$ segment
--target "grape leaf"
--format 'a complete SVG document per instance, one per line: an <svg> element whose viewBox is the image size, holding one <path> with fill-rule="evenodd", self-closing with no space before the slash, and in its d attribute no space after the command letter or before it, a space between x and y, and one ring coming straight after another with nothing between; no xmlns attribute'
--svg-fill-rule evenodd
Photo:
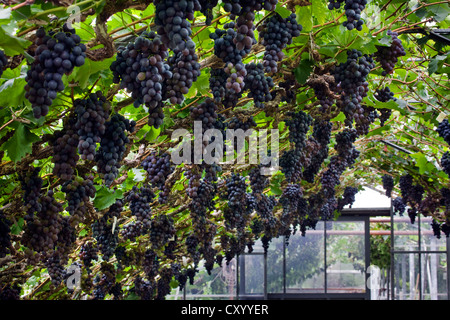
<svg viewBox="0 0 450 320"><path fill-rule="evenodd" d="M31 153L32 149L32 143L40 140L40 138L30 131L28 127L22 123L18 122L14 122L12 126L17 126L13 135L2 147L3 150L5 150L8 156L12 161L17 162L21 160L26 154Z"/></svg>
<svg viewBox="0 0 450 320"><path fill-rule="evenodd" d="M121 190L110 190L105 187L102 186L96 193L96 195L93 203L96 209L101 210L105 209L109 207L116 202L117 199L122 199L123 197L123 191Z"/></svg>

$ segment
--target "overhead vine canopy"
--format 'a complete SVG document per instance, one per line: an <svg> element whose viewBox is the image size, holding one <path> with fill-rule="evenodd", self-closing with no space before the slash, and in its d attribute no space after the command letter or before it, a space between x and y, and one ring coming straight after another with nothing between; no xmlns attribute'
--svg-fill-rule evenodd
<svg viewBox="0 0 450 320"><path fill-rule="evenodd" d="M215 1L185 0L156 1L110 0L3 1L0 10L0 189L0 299L164 299L173 287L181 287L194 280L201 264L209 272L214 266L227 263L237 254L250 251L258 239L266 249L272 239L315 228L317 221L334 219L345 206L353 204L355 194L364 186L383 186L397 214L408 214L413 224L418 214L434 217L432 227L437 237L450 232L450 168L449 81L450 9L448 1L287 0ZM202 130L253 129L277 129L279 134L279 168L271 175L261 174L267 163L174 163L170 155L179 142L170 138L176 129L194 130L194 121L202 121ZM81 285L74 288L67 285L76 270L81 270ZM235 147L249 159L250 143ZM276 158L274 149L265 154Z"/></svg>

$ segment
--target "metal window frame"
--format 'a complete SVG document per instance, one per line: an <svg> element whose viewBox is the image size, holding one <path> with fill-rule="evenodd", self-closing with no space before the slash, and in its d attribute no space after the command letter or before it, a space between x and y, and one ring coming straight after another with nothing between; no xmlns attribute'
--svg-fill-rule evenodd
<svg viewBox="0 0 450 320"><path fill-rule="evenodd" d="M237 256L237 266L236 270L237 274L236 297L238 300L261 299L267 300L268 299L280 300L291 299L314 299L318 300L345 299L352 299L359 300L370 299L370 290L367 286L367 282L369 274L365 271L365 293L331 293L327 292L327 244L328 240L327 231L327 222L345 222L347 221L364 222L364 247L365 267L366 271L370 264L370 216L376 216L385 215L390 209L382 208L374 208L366 209L344 209L339 219L324 221L324 227L324 293L286 293L286 244L285 237L282 235L283 243L282 278L282 293L267 293L267 253L261 252L244 253ZM247 294L245 291L245 259L240 258L248 255L263 255L263 271L264 277L263 290L263 294Z"/></svg>
<svg viewBox="0 0 450 320"><path fill-rule="evenodd" d="M394 238L395 234L394 229L394 213L393 209L392 200L391 201L391 215L390 213L391 221L391 271L390 269L391 286L390 290L391 294L390 300L395 300L395 285L396 281L395 256L399 254L418 254L418 273L420 281L418 286L419 296L419 300L423 300L423 295L422 280L423 276L422 271L422 255L427 254L446 254L447 266L447 300L450 300L450 266L449 262L450 254L450 238L446 236L446 250L426 251L422 250L421 214L418 212L415 223L417 223L418 250L394 250L395 243Z"/></svg>

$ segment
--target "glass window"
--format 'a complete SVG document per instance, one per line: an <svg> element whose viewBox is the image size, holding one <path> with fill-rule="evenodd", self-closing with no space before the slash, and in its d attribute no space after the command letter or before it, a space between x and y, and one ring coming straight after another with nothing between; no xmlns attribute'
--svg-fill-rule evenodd
<svg viewBox="0 0 450 320"><path fill-rule="evenodd" d="M296 234L290 236L289 243L286 248L286 293L325 293L325 277L324 272L325 268L324 255L324 222L319 222L314 230L308 230L304 236L297 232Z"/></svg>
<svg viewBox="0 0 450 320"><path fill-rule="evenodd" d="M364 293L366 288L365 279L365 225L364 221L334 222L327 222L326 240L327 284L327 293Z"/></svg>

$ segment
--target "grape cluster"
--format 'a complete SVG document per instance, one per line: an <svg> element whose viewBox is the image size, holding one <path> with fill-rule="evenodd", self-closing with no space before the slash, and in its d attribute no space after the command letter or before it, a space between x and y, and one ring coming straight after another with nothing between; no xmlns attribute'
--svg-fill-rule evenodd
<svg viewBox="0 0 450 320"><path fill-rule="evenodd" d="M148 178L152 186L160 189L159 198L159 203L165 203L167 199L170 190L165 186L166 180L169 175L173 172L174 168L171 164L171 157L169 153L158 154L154 152L146 158L142 163L142 167L147 173Z"/></svg>
<svg viewBox="0 0 450 320"><path fill-rule="evenodd" d="M390 91L389 87L387 87L380 89L376 89L376 91L374 95L375 98L381 102L386 102L390 100L396 101L398 99L394 97L394 93ZM378 117L380 120L380 124L382 127L385 123L390 117L392 113L392 109L379 109L377 110L381 113Z"/></svg>
<svg viewBox="0 0 450 320"><path fill-rule="evenodd" d="M134 130L136 124L134 120L129 120L117 113L116 113L111 116L110 120L105 123L105 131L101 138L100 147L95 156L95 160L97 164L98 172L103 175L103 180L107 186L111 185L114 180L118 175L118 169L120 168L120 164L125 154L126 146L130 141L126 133L127 130L131 134Z"/></svg>
<svg viewBox="0 0 450 320"><path fill-rule="evenodd" d="M328 156L329 150L328 145L330 141L332 128L332 122L325 120L314 120L312 138L318 143L319 147L314 150L310 163L304 168L303 175L303 179L311 184L313 182L316 175L320 170L321 166L324 161Z"/></svg>
<svg viewBox="0 0 450 320"><path fill-rule="evenodd" d="M390 30L388 30L387 33L392 39L392 43L389 47L381 46L377 46L377 52L375 53L375 57L376 61L380 62L381 66L383 70L382 75L385 76L388 74L392 73L396 63L397 63L399 57L407 55L399 38L397 33Z"/></svg>
<svg viewBox="0 0 450 320"><path fill-rule="evenodd" d="M306 139L306 135L308 132L310 127L313 123L313 120L311 116L301 111L294 113L290 112L286 115L292 118L285 120L285 122L289 129L289 141L295 145L295 151L301 151L305 147Z"/></svg>
<svg viewBox="0 0 450 320"><path fill-rule="evenodd" d="M122 293L121 291L120 284L116 282L116 273L113 265L103 261L100 266L101 277L98 273L94 281L94 300L103 300L107 294L114 294L114 299L118 299Z"/></svg>
<svg viewBox="0 0 450 320"><path fill-rule="evenodd" d="M40 211L38 211L36 215L26 216L26 225L24 229L24 233L22 239L22 244L23 244L30 249L38 253L43 258L49 258L56 248L64 226L63 216L59 213L63 211L62 204L55 200L53 196L53 191L49 190L47 194L39 199L41 207Z"/></svg>
<svg viewBox="0 0 450 320"><path fill-rule="evenodd" d="M77 116L77 120L74 126L79 139L78 144L78 149L81 159L91 161L95 158L97 143L101 143L101 138L105 133L106 128L105 124L109 116L111 107L102 93L99 91L95 93L91 93L86 99L78 99L74 101L75 112Z"/></svg>
<svg viewBox="0 0 450 320"><path fill-rule="evenodd" d="M338 154L330 158L330 162L326 170L323 174L321 179L323 190L328 199L334 197L335 191L334 192L335 186L340 185L340 177L345 170L353 165L356 159L359 155L359 151L354 148L353 144L357 137L356 129L349 129L347 128L340 132L335 136L336 143L334 147Z"/></svg>
<svg viewBox="0 0 450 320"><path fill-rule="evenodd" d="M244 83L245 85L244 89L249 91L248 97L253 99L255 106L259 108L264 108L264 103L270 101L275 97L271 94L270 90L274 87L274 83L271 77L266 77L264 74L264 66L260 63L256 64L254 63L250 63L245 66L247 73L244 79Z"/></svg>
<svg viewBox="0 0 450 320"><path fill-rule="evenodd" d="M246 67L242 62L238 62L234 64L228 61L224 70L228 76L227 81L225 86L228 91L232 94L238 94L244 90L245 84L244 80L247 75L247 71Z"/></svg>
<svg viewBox="0 0 450 320"><path fill-rule="evenodd" d="M288 45L292 43L292 39L300 35L302 28L302 26L297 23L295 12L286 18L282 18L278 13L274 13L272 16L264 21L259 28L260 32L261 44L265 47L265 51L263 61L263 66L266 73L276 73L278 69L277 63L282 60L285 56L282 50Z"/></svg>
<svg viewBox="0 0 450 320"><path fill-rule="evenodd" d="M210 98L205 98L207 99L198 105L194 106L193 105L190 109L191 118L195 121L202 121L202 133L209 129L213 129L218 118L217 111L217 106L215 102Z"/></svg>
<svg viewBox="0 0 450 320"><path fill-rule="evenodd" d="M151 220L150 237L150 241L155 248L160 248L166 245L169 239L175 235L175 229L173 219L167 215L161 214L162 215L157 215Z"/></svg>
<svg viewBox="0 0 450 320"><path fill-rule="evenodd" d="M201 7L200 11L206 18L206 25L210 25L212 21L213 17L213 13L212 11L216 6L218 4L218 0L199 0L199 2Z"/></svg>
<svg viewBox="0 0 450 320"><path fill-rule="evenodd" d="M233 40L237 34L235 30L236 25L235 22L230 22L224 25L224 29L217 29L212 33L208 36L214 40L214 52L216 56L220 58L223 62L228 63L230 62L234 65L241 62L244 57L251 51L245 48L237 48Z"/></svg>
<svg viewBox="0 0 450 320"><path fill-rule="evenodd" d="M280 232L286 235L290 235L291 224L295 227L297 221L293 221L297 218L297 213L304 200L303 196L303 192L299 184L290 184L285 187L281 196L280 197L279 202L282 206L283 210L282 216L280 222L282 226L282 230Z"/></svg>
<svg viewBox="0 0 450 320"><path fill-rule="evenodd" d="M28 217L30 217L36 212L41 212L42 206L39 200L43 181L39 174L41 167L35 167L28 172L24 175L19 175L19 179L21 183L21 187L24 192L23 199Z"/></svg>
<svg viewBox="0 0 450 320"><path fill-rule="evenodd" d="M450 124L448 121L448 119L443 119L439 124L436 130L436 131L439 135L441 137L450 145Z"/></svg>
<svg viewBox="0 0 450 320"><path fill-rule="evenodd" d="M353 119L355 119L357 129L359 134L367 134L369 120L364 117L364 110L361 105L363 98L367 96L368 88L368 83L366 79L369 73L374 66L372 57L363 54L359 51L355 49L347 50L347 61L336 66L332 72L335 82L341 93L341 99L337 100L337 105L341 111L342 110L346 117L345 124L352 127Z"/></svg>
<svg viewBox="0 0 450 320"><path fill-rule="evenodd" d="M144 258L142 262L142 266L145 273L148 278L151 279L157 276L158 274L159 267L160 263L157 253L152 249L147 249L144 253Z"/></svg>
<svg viewBox="0 0 450 320"><path fill-rule="evenodd" d="M441 159L441 166L446 174L450 177L450 154L448 151L444 153Z"/></svg>
<svg viewBox="0 0 450 320"><path fill-rule="evenodd" d="M198 0L165 0L163 1L157 0L154 1L155 9L155 22L158 34L161 36L161 41L174 51L181 51L187 48L190 49L195 49L195 44L190 37L192 33L190 22L187 20L193 20L195 11L199 11L201 6Z"/></svg>
<svg viewBox="0 0 450 320"><path fill-rule="evenodd" d="M170 67L170 71L172 74L172 78L166 80L164 90L164 99L168 99L173 104L181 104L184 100L184 95L188 93L192 85L200 75L200 65L198 62L198 56L195 52L195 48L190 47L179 51L175 50L173 55L168 60Z"/></svg>
<svg viewBox="0 0 450 320"><path fill-rule="evenodd" d="M64 125L63 129L54 133L51 139L51 143L53 148L53 156L52 160L54 163L53 173L64 181L70 180L74 173L74 169L79 158L78 151L78 143L79 139L75 125L75 118L70 117Z"/></svg>
<svg viewBox="0 0 450 320"><path fill-rule="evenodd" d="M13 284L7 284L0 286L0 301L7 301L20 300L20 295L21 289L17 284L11 285Z"/></svg>
<svg viewBox="0 0 450 320"><path fill-rule="evenodd" d="M213 184L205 179L200 180L193 176L191 176L189 180L189 188L186 189L189 196L192 200L189 206L194 227L197 228L205 223L206 217L208 210L212 210L215 204L213 200L216 194L216 190Z"/></svg>
<svg viewBox="0 0 450 320"><path fill-rule="evenodd" d="M285 153L281 155L279 163L281 170L284 174L287 181L292 182L299 181L302 175L303 166L301 162L301 152L294 149L283 152Z"/></svg>
<svg viewBox="0 0 450 320"><path fill-rule="evenodd" d="M349 205L351 209L352 204L355 202L355 196L358 192L358 189L355 187L347 186L344 190L342 197L338 199L338 203L337 205L338 211L340 211L345 207L343 206Z"/></svg>
<svg viewBox="0 0 450 320"><path fill-rule="evenodd" d="M342 3L345 1L345 7L344 5L345 13L347 20L342 25L349 30L357 29L355 30L361 31L362 29L363 22L361 19L361 14L367 4L367 0L329 0L328 9L331 10L340 8Z"/></svg>
<svg viewBox="0 0 450 320"><path fill-rule="evenodd" d="M424 192L424 188L419 184L414 184L413 182L413 178L410 174L406 174L402 176L401 176L399 180L399 186L401 193L403 199L405 203L410 203L412 207L416 204L420 204L421 203Z"/></svg>
<svg viewBox="0 0 450 320"><path fill-rule="evenodd" d="M269 186L270 182L267 176L261 174L261 171L262 165L259 165L252 169L251 169L249 173L250 185L252 189L252 193L261 193Z"/></svg>
<svg viewBox="0 0 450 320"><path fill-rule="evenodd" d="M384 190L385 188L385 193L387 197L391 197L392 195L392 191L394 187L394 181L392 177L392 176L385 174L382 177L382 182Z"/></svg>
<svg viewBox="0 0 450 320"><path fill-rule="evenodd" d="M50 276L52 285L57 286L62 282L65 270L64 267L61 262L59 255L55 254L50 257L44 261L44 264Z"/></svg>
<svg viewBox="0 0 450 320"><path fill-rule="evenodd" d="M0 77L1 77L5 68L8 63L8 59L3 50L0 50Z"/></svg>
<svg viewBox="0 0 450 320"><path fill-rule="evenodd" d="M97 240L97 244L100 251L102 255L103 260L107 261L111 258L114 253L116 248L119 241L118 234L119 236L119 230L118 225L114 225L114 223L107 214L100 218L92 224L92 233L93 237ZM113 227L115 228L113 232Z"/></svg>
<svg viewBox="0 0 450 320"><path fill-rule="evenodd" d="M246 192L247 185L246 184L245 177L238 174L233 173L232 176L226 179L226 189L227 191L226 198L228 201L228 210L224 210L225 225L230 229L241 226L246 213L246 205L247 201Z"/></svg>
<svg viewBox="0 0 450 320"><path fill-rule="evenodd" d="M9 253L9 249L11 245L11 241L10 228L12 224L12 222L4 215L3 211L0 210L0 258L3 258Z"/></svg>
<svg viewBox="0 0 450 320"><path fill-rule="evenodd" d="M37 47L34 54L34 61L31 65L28 71L25 79L27 83L25 87L26 92L25 96L31 103L35 118L48 115L49 107L59 92L64 90L64 84L61 77L65 74L70 74L75 67L79 67L84 64L86 55L86 46L81 43L80 37L76 34L74 29L69 29L65 23L61 32L50 31L48 35L43 28L38 29L36 33L37 37L35 43Z"/></svg>
<svg viewBox="0 0 450 320"><path fill-rule="evenodd" d="M98 260L98 249L96 245L95 245L93 241L88 241L84 243L83 243L80 250L79 256L83 262L84 266L86 269L89 274L91 271L92 261L94 260Z"/></svg>
<svg viewBox="0 0 450 320"><path fill-rule="evenodd" d="M173 77L170 67L165 61L169 55L167 46L155 32L145 32L135 39L134 43L130 43L125 47L119 47L116 59L110 67L113 73L113 83L120 83L121 88L127 89L131 94L136 108L144 104L148 109L149 117L148 124L157 128L162 124L164 116L162 111L164 96L163 82Z"/></svg>
<svg viewBox="0 0 450 320"><path fill-rule="evenodd" d="M155 196L155 195L151 189L147 187L137 188L137 186L133 186L132 190L130 192L125 199L130 203L130 208L132 215L136 216L137 221L135 223L129 224L124 227L121 232L125 239L133 239L141 235L146 233L150 230L151 222L151 209L150 204Z"/></svg>
<svg viewBox="0 0 450 320"><path fill-rule="evenodd" d="M75 223L82 222L84 217L88 210L86 205L90 200L90 198L95 198L96 190L93 181L93 176L89 176L86 178L76 177L72 180L66 181L62 186L61 191L66 193L67 209L66 209L72 217L72 219Z"/></svg>

